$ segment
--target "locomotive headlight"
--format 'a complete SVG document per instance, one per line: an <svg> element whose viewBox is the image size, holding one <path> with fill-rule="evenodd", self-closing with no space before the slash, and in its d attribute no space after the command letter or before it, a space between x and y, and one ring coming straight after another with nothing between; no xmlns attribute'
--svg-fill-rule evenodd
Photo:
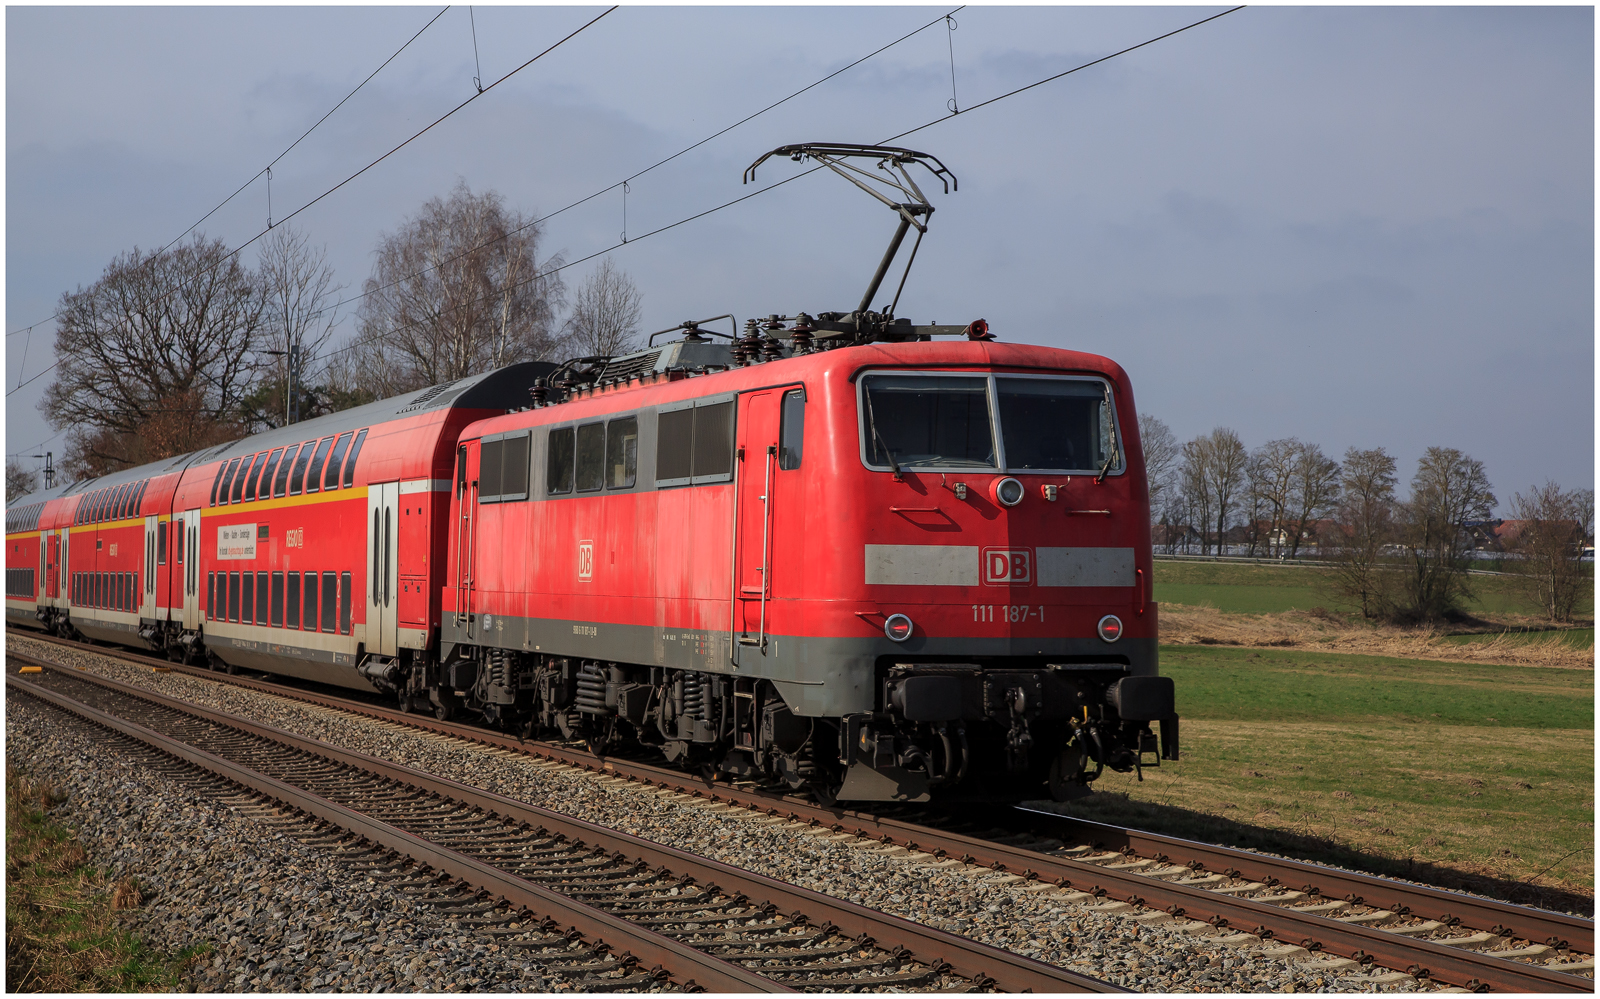
<svg viewBox="0 0 1600 999"><path fill-rule="evenodd" d="M1020 481L1010 476L997 481L994 486L994 495L997 502L1006 507L1014 507L1022 501L1025 493L1024 487Z"/></svg>
<svg viewBox="0 0 1600 999"><path fill-rule="evenodd" d="M904 642L912 636L914 628L912 621L906 615L897 613L887 618L884 629L887 638L895 642Z"/></svg>
<svg viewBox="0 0 1600 999"><path fill-rule="evenodd" d="M1121 637L1123 630L1123 625L1120 619L1115 615L1106 615L1099 620L1097 628L1099 636L1108 643L1117 641Z"/></svg>

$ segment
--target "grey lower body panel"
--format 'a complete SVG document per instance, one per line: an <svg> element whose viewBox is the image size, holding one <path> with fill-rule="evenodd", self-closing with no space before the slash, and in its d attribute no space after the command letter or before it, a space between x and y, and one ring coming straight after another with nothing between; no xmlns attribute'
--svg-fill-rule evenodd
<svg viewBox="0 0 1600 999"><path fill-rule="evenodd" d="M1125 662L1132 675L1154 675L1157 671L1157 639L1129 637L1112 644L1096 638L983 638L916 635L900 644L883 637L839 638L773 635L764 648L731 643L729 633L496 615L479 616L470 631L447 616L442 627L443 646L476 645L576 658L771 679L794 714L829 718L875 708L874 669L879 657L892 656L906 662L986 657L1018 657L1045 663L1058 660L1083 659Z"/></svg>
<svg viewBox="0 0 1600 999"><path fill-rule="evenodd" d="M232 637L205 636L206 648L230 665L367 691L377 689L356 671L355 657L351 654L308 648L287 644Z"/></svg>

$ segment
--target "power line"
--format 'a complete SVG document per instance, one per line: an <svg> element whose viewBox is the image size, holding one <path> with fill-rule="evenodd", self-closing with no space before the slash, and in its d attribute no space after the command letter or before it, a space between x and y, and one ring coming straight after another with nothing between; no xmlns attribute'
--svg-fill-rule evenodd
<svg viewBox="0 0 1600 999"><path fill-rule="evenodd" d="M291 213L277 224L281 225L343 187L406 146L472 102L574 37L618 8L616 4L470 97L382 155ZM269 229L260 232L228 253L216 266L221 265L267 234ZM43 371L7 392L8 397L59 365L59 358Z"/></svg>
<svg viewBox="0 0 1600 999"><path fill-rule="evenodd" d="M945 19L948 14L935 19L775 102L625 178L565 206L500 235L462 251L454 256L430 265L382 286L352 296L311 314L319 316L388 289L402 282L410 280L551 219L628 183L711 141L895 46ZM563 266L569 266L591 259L598 254L593 254ZM951 14L964 10L964 5L951 10Z"/></svg>
<svg viewBox="0 0 1600 999"><path fill-rule="evenodd" d="M331 109L277 156L230 195L203 216L182 233L163 247L158 253L165 252L229 203L264 174L270 175L271 168L296 147L397 57L450 8L446 6ZM36 325L58 318L61 313L56 313ZM23 331L28 328L7 332L7 337Z"/></svg>
<svg viewBox="0 0 1600 999"><path fill-rule="evenodd" d="M966 110L947 115L880 141L882 145L984 107L1194 28L1244 8L1240 5L1059 73L974 105ZM495 294L502 294L615 250L731 207L826 168L819 165L784 180L622 242L618 242L588 255L535 274ZM352 342L325 355L331 357L365 344L422 324L426 320L418 320ZM488 300L492 296L486 295L459 304L446 311L453 311ZM942 16L929 24L940 22Z"/></svg>

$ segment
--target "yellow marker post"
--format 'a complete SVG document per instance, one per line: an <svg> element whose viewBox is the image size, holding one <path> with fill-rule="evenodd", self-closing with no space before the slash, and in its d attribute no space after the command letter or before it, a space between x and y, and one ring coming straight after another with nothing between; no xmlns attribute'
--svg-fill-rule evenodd
<svg viewBox="0 0 1600 999"><path fill-rule="evenodd" d="M36 666L24 666L19 668L19 673L42 673L42 667Z"/></svg>
<svg viewBox="0 0 1600 999"><path fill-rule="evenodd" d="M170 667L160 666L155 666L151 668L153 673L160 673L171 672Z"/></svg>

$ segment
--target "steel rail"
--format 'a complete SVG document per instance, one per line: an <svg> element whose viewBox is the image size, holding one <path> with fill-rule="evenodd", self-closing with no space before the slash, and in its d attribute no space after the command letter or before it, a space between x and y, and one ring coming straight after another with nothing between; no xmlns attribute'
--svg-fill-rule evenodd
<svg viewBox="0 0 1600 999"><path fill-rule="evenodd" d="M225 681L278 695L651 784L682 788L697 795L944 856L1160 908L1236 929L1251 927L1277 939L1400 970L1420 972L1450 984L1530 991L1594 991L1594 982L1578 976L1246 899L1240 899L897 819L862 813L750 788L698 781L683 772L614 758L601 760L589 753L340 698L232 676ZM1583 953L1593 953L1593 924L1590 920L1353 873L1165 836L1051 816L1087 829L1097 841L1124 839L1146 856L1163 856L1175 863L1196 863L1208 869L1235 870L1271 884L1291 879L1345 885L1366 904L1443 922L1474 917L1472 928L1510 934L1537 942L1564 941ZM172 666L192 675L219 681L224 677L204 669ZM106 651L126 660L168 664L135 654ZM52 643L82 649L80 644L51 638Z"/></svg>
<svg viewBox="0 0 1600 999"><path fill-rule="evenodd" d="M121 733L161 751L380 845L506 899L510 903L557 920L589 940L622 943L641 952L640 961L655 960L687 989L699 987L715 991L752 992L795 991L745 969L696 950L673 939L571 899L284 782L271 778L151 729L100 710L33 683L8 674L7 685L96 724Z"/></svg>
<svg viewBox="0 0 1600 999"><path fill-rule="evenodd" d="M595 844L704 884L711 884L804 916L808 922L819 916L842 932L860 938L869 937L885 948L909 942L911 957L931 966L942 963L965 978L1006 991L1122 992L1128 990L1103 981L798 886L521 801L224 712L199 707L138 687L42 661L43 667L81 681L262 738L452 800L511 821L538 826L572 840ZM750 980L764 982L766 991L774 991L772 981L752 975ZM749 975L735 965L719 962ZM499 871L501 880L512 877Z"/></svg>

